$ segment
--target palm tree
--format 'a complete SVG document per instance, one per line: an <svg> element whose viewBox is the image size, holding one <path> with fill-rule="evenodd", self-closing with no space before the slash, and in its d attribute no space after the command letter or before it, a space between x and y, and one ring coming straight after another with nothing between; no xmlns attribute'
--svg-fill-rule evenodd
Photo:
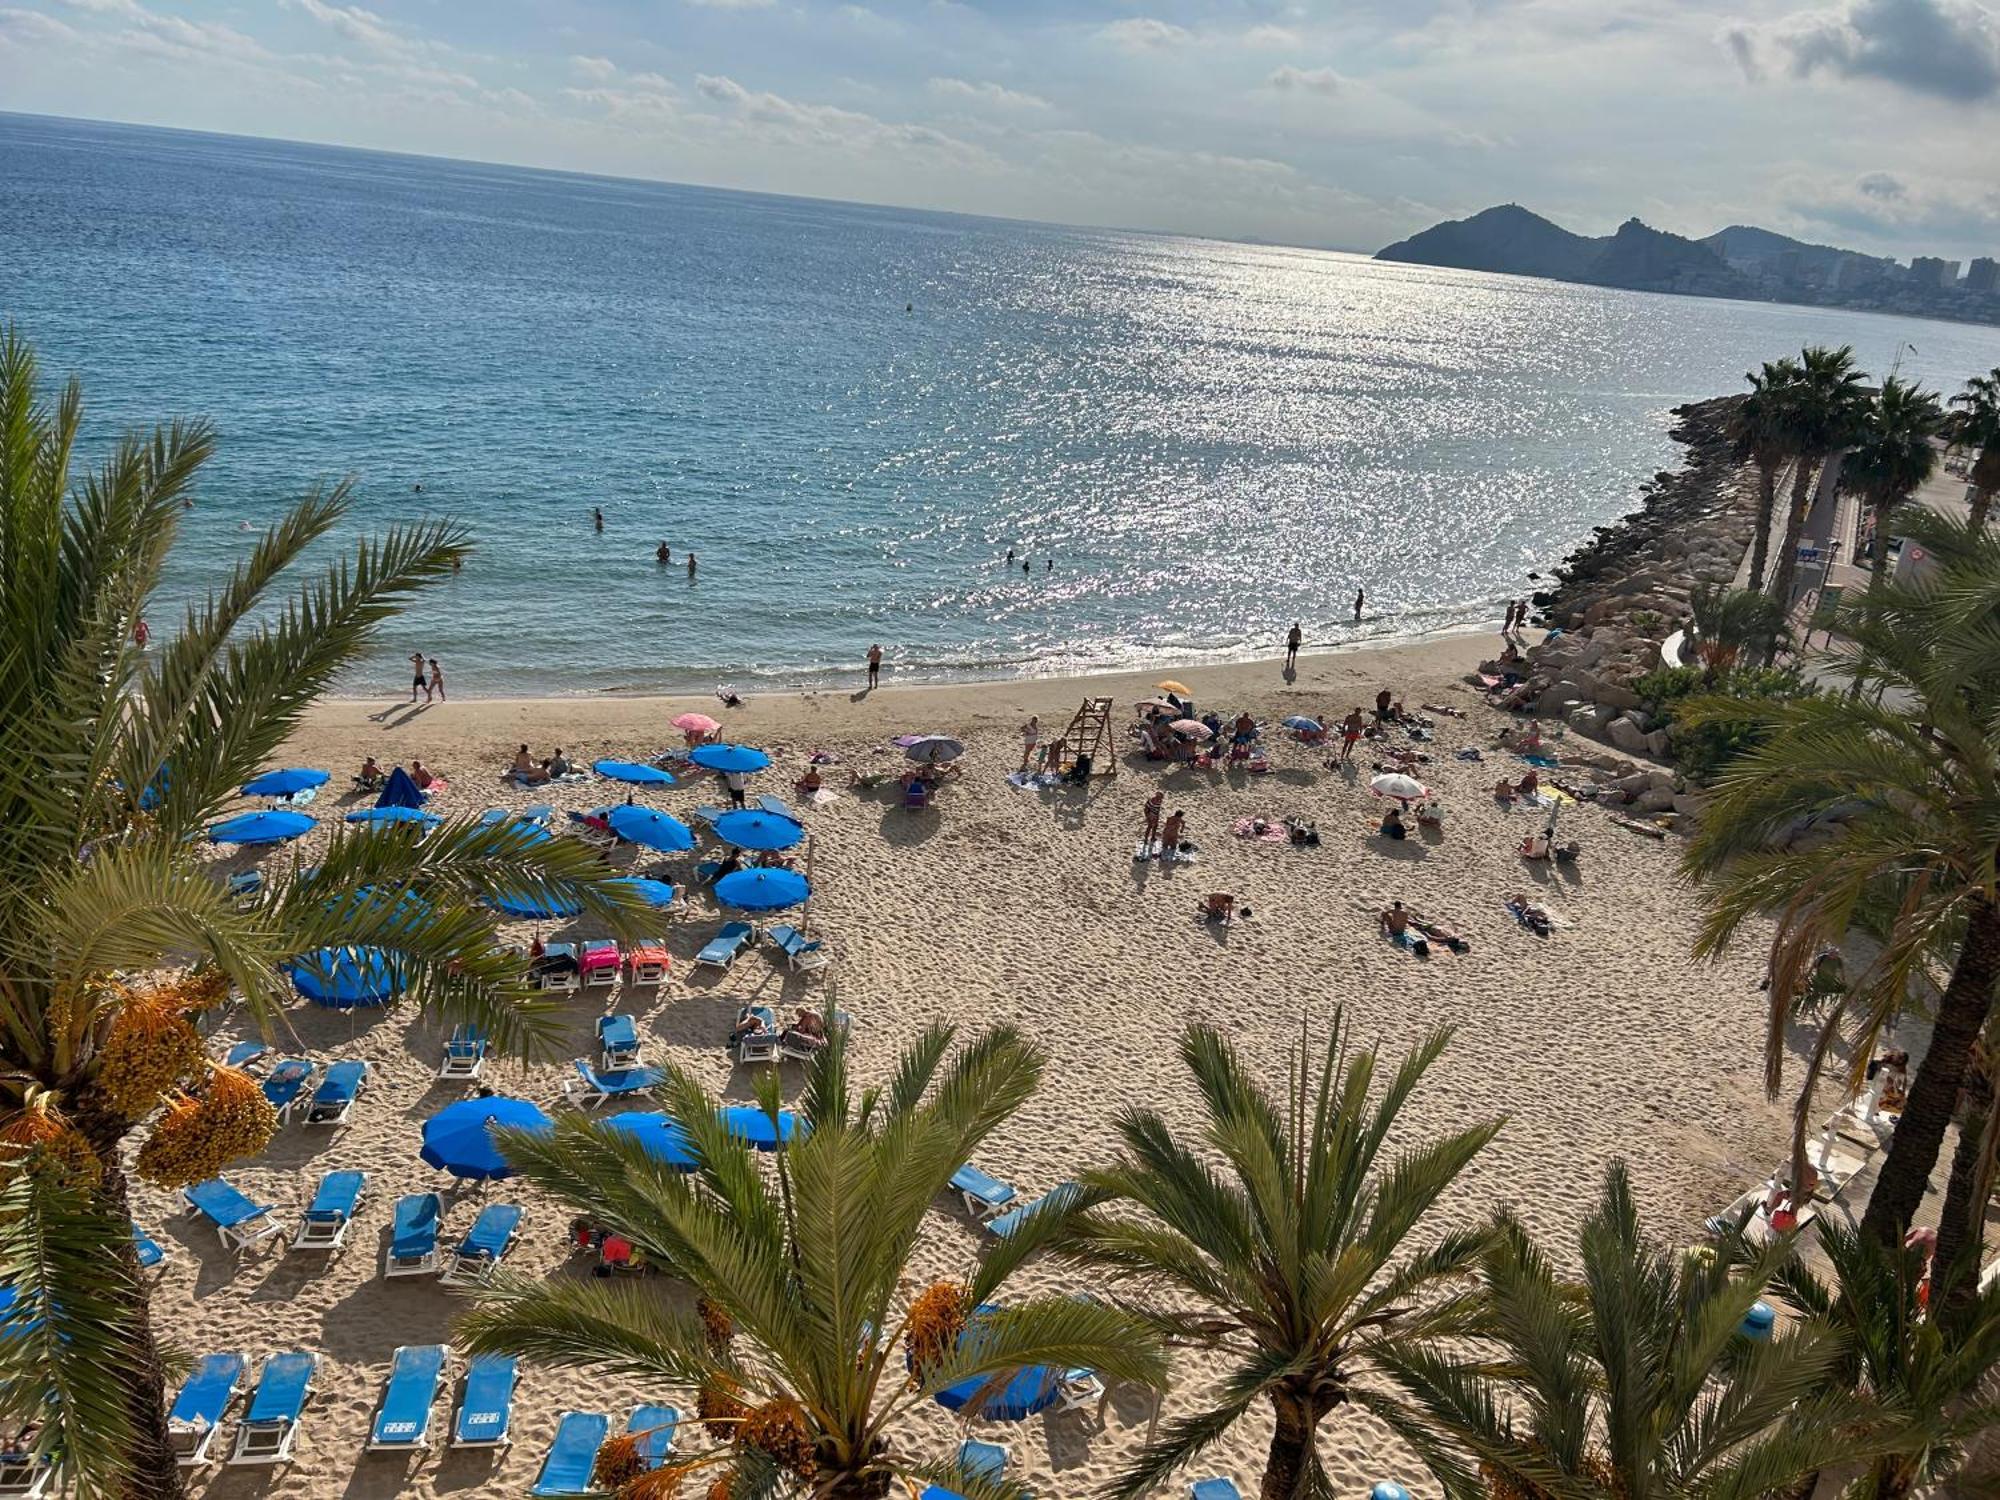
<svg viewBox="0 0 2000 1500"><path fill-rule="evenodd" d="M1832 1221L1822 1220L1818 1243L1836 1278L1824 1282L1802 1256L1786 1262L1772 1277L1773 1288L1802 1316L1832 1327L1843 1336L1837 1383L1870 1396L1888 1420L1883 1451L1872 1460L1864 1492L1882 1500L1899 1500L1918 1486L1949 1481L1964 1456L1963 1446L2000 1423L2000 1405L1989 1388L1991 1372L2000 1361L2000 1285L1970 1293L1964 1316L1927 1316L1919 1294L1921 1253L1887 1246Z"/></svg>
<svg viewBox="0 0 2000 1500"><path fill-rule="evenodd" d="M1641 1230L1624 1165L1612 1165L1602 1199L1578 1233L1582 1281L1566 1283L1518 1223L1504 1216L1480 1260L1481 1306L1469 1347L1404 1346L1385 1362L1411 1402L1391 1418L1455 1500L1504 1500L1508 1497L1656 1497L1760 1497L1773 1494L1861 1446L1850 1424L1863 1409L1843 1391L1829 1391L1841 1354L1833 1331L1811 1322L1761 1343L1741 1336L1741 1322L1792 1247L1782 1242L1741 1263L1735 1245L1677 1251L1648 1242Z"/></svg>
<svg viewBox="0 0 2000 1500"><path fill-rule="evenodd" d="M1399 1260L1402 1247L1435 1201L1500 1128L1499 1120L1477 1123L1377 1163L1404 1103L1450 1039L1446 1028L1420 1038L1371 1104L1377 1058L1371 1047L1350 1048L1345 1024L1337 1014L1324 1055L1316 1066L1303 1041L1294 1058L1287 1099L1272 1100L1218 1030L1197 1025L1185 1034L1180 1049L1207 1112L1198 1143L1176 1139L1158 1113L1128 1109L1116 1122L1124 1159L1081 1178L1085 1187L1112 1200L1107 1209L1078 1212L1063 1231L1062 1253L1088 1266L1203 1308L1200 1313L1156 1312L1152 1321L1166 1335L1224 1355L1232 1364L1210 1409L1169 1424L1109 1491L1120 1498L1146 1495L1263 1401L1276 1417L1262 1488L1263 1500L1285 1500L1328 1492L1314 1440L1321 1419L1345 1403L1379 1411L1383 1397L1356 1378L1403 1342L1456 1327L1453 1300L1426 1295L1466 1268L1482 1243L1481 1233L1451 1233Z"/></svg>
<svg viewBox="0 0 2000 1500"><path fill-rule="evenodd" d="M1702 662L1704 681L1711 685L1734 669L1746 654L1764 662L1774 656L1788 637L1786 613L1775 597L1748 590L1697 584L1691 593L1689 606L1696 656Z"/></svg>
<svg viewBox="0 0 2000 1500"><path fill-rule="evenodd" d="M1942 430L1945 418L1938 396L1891 375L1865 409L1859 435L1843 463L1843 479L1869 500L1875 511L1875 539L1871 587L1886 577L1890 518L1897 507L1907 501L1935 470L1939 452L1932 441Z"/></svg>
<svg viewBox="0 0 2000 1500"><path fill-rule="evenodd" d="M961 1279L934 1283L910 1298L903 1289L928 1211L955 1172L1036 1090L1043 1053L1010 1027L994 1027L946 1062L954 1031L933 1025L906 1051L887 1086L853 1099L838 1037L813 1062L791 1144L775 1153L774 1171L759 1171L700 1084L676 1068L660 1090L667 1112L685 1133L691 1170L649 1157L645 1141L572 1116L546 1135L507 1134L506 1151L526 1179L634 1243L649 1262L690 1287L699 1300L693 1312L670 1305L646 1285L498 1277L458 1328L472 1352L508 1352L576 1370L623 1373L693 1394L714 1447L672 1467L658 1485L699 1470L764 1495L780 1469L799 1495L822 1500L876 1500L906 1479L944 1482L974 1500L1008 1500L1023 1493L1014 1482L980 1480L897 1449L894 1428L904 1414L951 1386L982 1379L981 1395L1026 1367L1091 1368L1105 1377L1163 1387L1166 1360L1143 1322L1102 1301L1050 1295L991 1307L1025 1258L1047 1239L1038 1221L1061 1219L1061 1201L1034 1215ZM760 1085L760 1107L778 1120L777 1080ZM620 1476L616 1455L599 1477L610 1488Z"/></svg>
<svg viewBox="0 0 2000 1500"><path fill-rule="evenodd" d="M1817 951L1855 926L1872 927L1881 939L1880 955L1836 1004L1809 1062L1805 1091L1811 1093L1844 1018L1859 1017L1852 1083L1881 1027L1920 996L1934 993L1932 1034L1861 1224L1881 1244L1899 1243L1924 1195L2000 975L2000 543L1938 548L1940 569L1922 581L1888 583L1842 605L1839 628L1847 640L1829 670L1853 678L1856 696L1744 701L1721 699L1682 708L1684 722L1748 720L1761 739L1722 771L1683 863L1707 907L1698 952L1717 955L1751 919L1775 914L1766 1052L1766 1086L1778 1087L1786 1023ZM1912 535L1929 537L1937 526L1915 516ZM1789 834L1809 826L1815 838L1794 848ZM1803 1101L1795 1138L1795 1157L1803 1152ZM1940 967L1950 976L1940 987L1931 978Z"/></svg>
<svg viewBox="0 0 2000 1500"><path fill-rule="evenodd" d="M1950 404L1956 409L1949 415L1947 434L1954 448L1974 452L1970 476L1972 489L1969 523L1975 533L1983 529L1995 491L2000 491L2000 366L1988 374L1969 378L1962 392L1952 397Z"/></svg>
<svg viewBox="0 0 2000 1500"><path fill-rule="evenodd" d="M1754 591L1762 590L1768 561L1769 537L1776 506L1775 493L1777 477L1788 454L1778 420L1787 386L1800 375L1797 361L1788 358L1765 362L1760 372L1745 374L1751 391L1739 401L1729 420L1729 433L1737 461L1754 463L1759 477L1759 509L1748 588Z"/></svg>
<svg viewBox="0 0 2000 1500"><path fill-rule="evenodd" d="M519 832L448 825L420 843L394 833L334 836L310 879L275 877L261 906L240 912L196 856L194 839L297 727L304 707L365 650L400 603L468 550L460 528L433 524L367 541L280 607L269 599L278 576L342 518L345 488L309 496L270 528L236 569L147 653L133 643L213 436L206 425L180 423L123 441L99 468L74 480L69 469L82 411L77 383L44 405L31 350L10 330L0 337L0 715L9 742L0 762L0 1184L0 1280L17 1288L20 1337L0 1337L0 1415L40 1422L42 1451L59 1455L78 1493L174 1497L182 1492L167 1440L160 1365L130 1236L125 1147L141 1132L137 1169L166 1184L184 1183L262 1148L274 1121L253 1082L206 1059L190 1015L237 995L266 1026L292 994L285 966L336 945L376 946L419 1004L486 1027L497 1045L525 1052L553 1036L554 1017L529 995L518 961L500 955L480 899L523 888L569 899L623 931L628 901L604 886L586 854L559 841L535 847Z"/></svg>
<svg viewBox="0 0 2000 1500"><path fill-rule="evenodd" d="M1793 465L1793 481L1782 547L1773 572L1772 594L1789 609L1799 543L1810 500L1813 479L1824 461L1854 439L1867 398L1849 346L1835 350L1816 345L1802 350L1796 376L1786 384L1773 416L1776 430Z"/></svg>

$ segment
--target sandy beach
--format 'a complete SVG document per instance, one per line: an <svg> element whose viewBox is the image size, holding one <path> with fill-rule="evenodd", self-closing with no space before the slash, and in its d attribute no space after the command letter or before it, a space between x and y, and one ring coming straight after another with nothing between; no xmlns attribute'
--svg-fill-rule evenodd
<svg viewBox="0 0 2000 1500"><path fill-rule="evenodd" d="M1559 1250L1613 1157L1628 1158L1651 1227L1684 1238L1784 1153L1784 1112L1761 1097L1762 955L1753 942L1719 966L1691 960L1694 910L1675 873L1678 843L1635 836L1589 805L1565 810L1564 833L1585 846L1579 868L1524 865L1515 850L1541 814L1499 807L1486 788L1526 768L1492 742L1503 721L1464 681L1495 639L1483 634L1373 652L1303 657L1291 682L1274 662L1121 677L759 697L726 712L711 699L486 700L411 707L398 695L322 703L278 762L322 766L336 777L310 811L328 823L355 805L338 793L367 753L387 766L419 757L451 783L433 805L448 816L548 800L562 810L622 799L625 788L598 781L528 791L498 779L515 748L646 759L680 742L668 721L689 706L716 714L729 737L774 750L778 763L751 787L785 796L816 749L842 758L826 777L839 799L808 812L816 879L811 923L835 956L825 976L792 976L760 949L725 975L687 976L687 960L723 918L703 897L668 926L676 972L659 991L619 989L608 1007L637 1013L649 1060L676 1060L734 1099L751 1092L723 1045L740 1002L804 1003L830 984L853 1021L852 1062L862 1082L879 1080L918 1027L941 1016L967 1028L1016 1022L1050 1049L1046 1085L979 1163L1033 1196L1110 1154L1109 1122L1122 1106L1145 1102L1186 1126L1196 1113L1173 1049L1186 1021L1218 1022L1275 1082L1302 1030L1321 1035L1336 1004L1392 1053L1418 1027L1451 1021L1460 1033L1404 1117L1414 1136L1493 1114L1509 1123L1443 1206L1436 1229L1470 1222L1506 1202ZM302 1004L285 1013L279 1045L319 1059L365 1057L373 1077L346 1129L287 1125L265 1155L228 1175L294 1224L320 1171L365 1168L369 1189L342 1259L262 1250L233 1261L167 1191L139 1188L135 1210L169 1252L154 1307L164 1337L185 1350L315 1348L323 1362L296 1463L281 1473L214 1469L196 1485L206 1495L371 1496L525 1493L564 1408L605 1410L618 1429L641 1396L690 1407L692 1392L644 1390L545 1368L524 1371L511 1449L495 1456L443 1450L447 1399L433 1417L439 1445L418 1464L362 1452L393 1348L449 1339L457 1295L429 1279L381 1280L382 1241L396 1196L433 1188L445 1193L448 1244L486 1201L523 1202L527 1233L511 1264L556 1275L565 1261L565 1213L511 1182L458 1186L417 1159L420 1121L466 1090L435 1080L441 1033L405 1008L338 1014ZM1466 713L1438 719L1427 772L1447 807L1443 839L1378 840L1364 743L1352 776L1276 731L1286 714L1343 715L1382 689ZM1253 711L1269 728L1270 775L1225 774L1148 766L1123 733L1134 701L1177 674L1205 709ZM1079 1414L977 1429L1012 1446L1015 1472L1043 1496L1085 1496L1120 1468L1144 1438L1151 1409L1139 1393L1114 1390L1101 1432ZM1050 736L1092 695L1113 697L1120 766L1084 792L1016 790L1020 723L1035 712ZM845 772L903 765L888 738L910 730L952 733L967 742L962 773L927 814L845 788ZM1434 1496L1423 1467L1367 1418L1339 1411L1322 1426L1323 1454L1346 1493L1388 1476ZM1379 936L1374 912L1395 897L1451 919L1471 938L1471 952L1416 959ZM1194 862L1167 868L1133 861L1144 799L1159 785L1200 849ZM959 1273L977 1255L980 1237L955 1204L940 1199L915 1270L922 1280ZM486 1081L560 1109L566 1060L490 1065ZM1265 1440L1261 1411L1200 1466L1254 1488ZM1315 820L1318 848L1232 836L1238 818ZM901 1435L906 1445L942 1456L958 1441L957 1421L936 1409ZM1233 891L1255 914L1224 930L1196 918L1209 891ZM1545 940L1519 927L1501 904L1525 890L1559 923ZM640 798L682 815L719 792L707 777ZM1212 1373L1183 1356L1168 1412L1202 1401ZM602 991L575 998L572 1054L587 1053ZM1023 1286L1075 1287L1074 1274L1045 1262L1028 1268ZM215 1030L211 1050L248 1033L240 1009Z"/></svg>

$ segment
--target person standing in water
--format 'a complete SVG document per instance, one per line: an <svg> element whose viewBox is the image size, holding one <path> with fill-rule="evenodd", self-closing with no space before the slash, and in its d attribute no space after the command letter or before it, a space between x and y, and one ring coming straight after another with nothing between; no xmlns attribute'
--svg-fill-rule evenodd
<svg viewBox="0 0 2000 1500"><path fill-rule="evenodd" d="M881 648L877 642L869 647L866 658L867 670L867 686L871 692L879 686L879 679L882 657Z"/></svg>
<svg viewBox="0 0 2000 1500"><path fill-rule="evenodd" d="M598 533L604 532L604 518L601 508L593 507L593 518L594 530Z"/></svg>
<svg viewBox="0 0 2000 1500"><path fill-rule="evenodd" d="M437 701L442 702L446 701L445 682L444 675L437 658L432 657L428 659L429 682L427 692L435 692Z"/></svg>
<svg viewBox="0 0 2000 1500"><path fill-rule="evenodd" d="M691 549L686 556L686 572L689 580L695 580L697 573L697 559L695 554Z"/></svg>
<svg viewBox="0 0 2000 1500"><path fill-rule="evenodd" d="M410 699L411 704L416 702L419 691L426 692L426 701L429 701L426 672L426 662L423 653L413 653L410 659L413 672L413 678Z"/></svg>
<svg viewBox="0 0 2000 1500"><path fill-rule="evenodd" d="M671 563L671 549L663 539L656 548L656 561L663 566Z"/></svg>
<svg viewBox="0 0 2000 1500"><path fill-rule="evenodd" d="M1289 672L1295 669L1296 658L1302 644L1302 631L1301 624L1295 620L1287 636L1286 647L1285 670Z"/></svg>
<svg viewBox="0 0 2000 1500"><path fill-rule="evenodd" d="M1365 602L1365 591L1358 585L1353 604L1353 617L1356 624L1360 623Z"/></svg>

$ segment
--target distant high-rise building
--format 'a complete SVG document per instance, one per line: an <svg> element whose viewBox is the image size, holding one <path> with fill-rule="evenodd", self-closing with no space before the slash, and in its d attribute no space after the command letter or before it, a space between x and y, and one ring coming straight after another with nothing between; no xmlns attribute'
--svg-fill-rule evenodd
<svg viewBox="0 0 2000 1500"><path fill-rule="evenodd" d="M1796 284L1800 278L1801 258L1800 251L1794 248L1781 251L1774 261L1774 272L1779 283L1783 285Z"/></svg>
<svg viewBox="0 0 2000 1500"><path fill-rule="evenodd" d="M1958 261L1933 257L1917 257L1912 259L1910 267L1910 279L1919 286L1930 287L1948 287L1956 284L1958 272Z"/></svg>
<svg viewBox="0 0 2000 1500"><path fill-rule="evenodd" d="M1869 267L1868 262L1859 256L1850 254L1842 257L1835 268L1831 283L1839 290L1850 290L1859 286L1867 275Z"/></svg>
<svg viewBox="0 0 2000 1500"><path fill-rule="evenodd" d="M2000 289L2000 262L1991 257L1979 257L1970 261L1964 283L1968 291L1992 293Z"/></svg>

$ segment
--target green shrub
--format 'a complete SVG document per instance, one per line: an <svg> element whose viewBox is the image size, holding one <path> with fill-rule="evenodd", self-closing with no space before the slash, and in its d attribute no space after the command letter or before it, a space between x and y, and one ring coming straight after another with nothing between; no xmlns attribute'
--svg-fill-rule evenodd
<svg viewBox="0 0 2000 1500"><path fill-rule="evenodd" d="M1679 706L1689 698L1719 696L1750 700L1788 700L1815 695L1816 689L1791 668L1741 667L1720 675L1712 685L1705 682L1702 669L1695 667L1659 668L1634 682L1633 689L1669 733L1673 758L1686 777L1704 781L1734 757L1762 742L1762 730L1751 720L1720 719L1691 727L1680 724Z"/></svg>

